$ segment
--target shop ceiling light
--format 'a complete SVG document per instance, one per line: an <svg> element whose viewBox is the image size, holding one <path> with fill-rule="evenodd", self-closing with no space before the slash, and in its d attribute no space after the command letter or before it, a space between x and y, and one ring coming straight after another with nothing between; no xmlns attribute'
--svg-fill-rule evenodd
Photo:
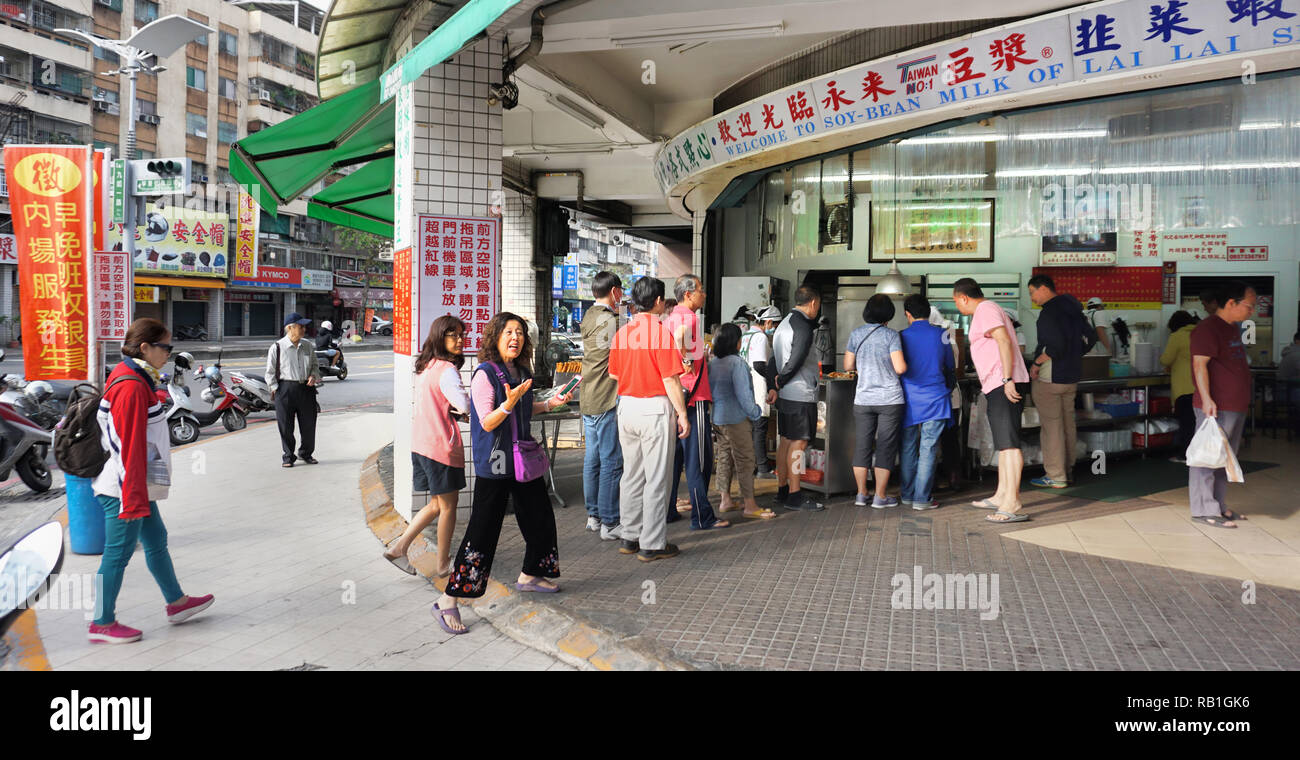
<svg viewBox="0 0 1300 760"><path fill-rule="evenodd" d="M759 38L780 36L784 30L784 22L779 21L771 23L755 24L721 25L713 27L688 27L673 29L662 29L640 34L632 34L610 38L611 45L616 48L632 48L663 44L671 44L704 41Z"/></svg>
<svg viewBox="0 0 1300 760"><path fill-rule="evenodd" d="M602 129L605 125L605 121L583 108L575 102L562 94L547 93L546 100L557 109L569 115L593 129Z"/></svg>
<svg viewBox="0 0 1300 760"><path fill-rule="evenodd" d="M932 136L908 138L900 141L901 144L909 145L926 144L961 144L987 142L995 142L1005 140L1005 136L998 134L977 134L973 135Z"/></svg>
<svg viewBox="0 0 1300 760"><path fill-rule="evenodd" d="M1085 139L1105 137L1110 133L1105 129L1092 129L1088 130L1053 131L1016 134L1015 140L1022 141L1052 140L1069 139Z"/></svg>
<svg viewBox="0 0 1300 760"><path fill-rule="evenodd" d="M1000 178L1029 178L1063 176L1084 176L1092 173L1092 168L1063 168L1055 169L1051 168L1033 169L1016 169L998 170L995 175Z"/></svg>

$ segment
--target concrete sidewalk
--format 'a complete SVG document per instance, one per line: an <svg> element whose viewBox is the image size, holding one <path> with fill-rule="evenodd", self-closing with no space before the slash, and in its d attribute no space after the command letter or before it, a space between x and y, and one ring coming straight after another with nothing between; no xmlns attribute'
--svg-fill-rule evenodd
<svg viewBox="0 0 1300 760"><path fill-rule="evenodd" d="M184 448L173 454L174 482L170 498L161 504L177 575L187 593L215 593L216 601L210 609L180 627L166 623L163 601L139 550L128 567L117 610L118 620L145 632L141 642L122 645L91 644L86 639L87 609L37 610L39 630L51 665L56 669L268 670L313 666L331 669L544 669L568 667L509 639L467 611L471 634L453 637L440 631L429 611L437 592L422 578L404 575L381 558L382 546L365 527L357 474L363 459L391 439L391 414L342 413L324 415L319 419L317 465L280 468L278 434L273 426L260 426ZM68 554L62 575L95 574L100 557Z"/></svg>
<svg viewBox="0 0 1300 760"><path fill-rule="evenodd" d="M217 358L219 354L224 359L258 357L265 357L271 344L275 339L271 337L261 337L253 338L235 337L220 341L173 341L175 352L188 351L197 359L208 360ZM346 340L343 344L344 353L383 351L392 351L392 336L369 335L365 337L358 345Z"/></svg>

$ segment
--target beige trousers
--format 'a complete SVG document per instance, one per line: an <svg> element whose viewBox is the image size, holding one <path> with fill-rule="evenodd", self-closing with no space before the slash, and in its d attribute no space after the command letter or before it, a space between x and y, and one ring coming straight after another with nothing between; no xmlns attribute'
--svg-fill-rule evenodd
<svg viewBox="0 0 1300 760"><path fill-rule="evenodd" d="M620 519L623 539L639 542L641 549L656 550L665 548L667 531L665 505L669 498L676 437L676 420L671 403L666 396L643 398L624 396L618 399L617 414L618 430L624 465L620 485Z"/></svg>
<svg viewBox="0 0 1300 760"><path fill-rule="evenodd" d="M742 498L749 499L754 498L754 477L755 457L753 447L753 424L747 421L728 425L712 425L717 435L715 450L716 480L719 493L729 494L731 481L734 473L739 483L739 487Z"/></svg>
<svg viewBox="0 0 1300 760"><path fill-rule="evenodd" d="M1035 408L1039 411L1041 430L1040 438L1044 465L1047 477L1057 481L1065 482L1073 467L1076 446L1075 401L1077 384L1063 384L1034 381L1032 385L1032 396Z"/></svg>

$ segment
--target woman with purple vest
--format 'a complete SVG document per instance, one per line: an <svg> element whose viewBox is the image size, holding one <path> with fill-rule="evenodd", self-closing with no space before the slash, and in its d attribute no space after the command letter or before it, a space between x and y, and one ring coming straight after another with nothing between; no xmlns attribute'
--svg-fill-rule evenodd
<svg viewBox="0 0 1300 760"><path fill-rule="evenodd" d="M458 494L466 486L463 441L457 418L468 414L470 403L461 381L459 370L464 363L463 344L466 327L456 316L444 315L433 322L415 366L418 375L414 395L414 415L412 429L412 464L416 471L424 473L431 499L416 515L403 534L387 548L383 557L405 572L414 576L417 572L406 556L411 542L438 517L438 577L449 576L451 568L450 547L454 532Z"/></svg>
<svg viewBox="0 0 1300 760"><path fill-rule="evenodd" d="M526 544L523 566L516 583L517 590L548 593L560 591L557 585L545 579L559 577L556 526L543 475L521 482L517 477L514 453L516 439L531 442L530 424L533 413L543 413L568 401L567 394L544 401L534 401L531 371L532 345L524 318L505 312L496 315L484 328L478 363L471 382L470 409L475 481L470 521L443 594L431 610L443 630L454 635L467 632L457 608L458 598L479 598L485 591L508 501L513 503L516 519Z"/></svg>

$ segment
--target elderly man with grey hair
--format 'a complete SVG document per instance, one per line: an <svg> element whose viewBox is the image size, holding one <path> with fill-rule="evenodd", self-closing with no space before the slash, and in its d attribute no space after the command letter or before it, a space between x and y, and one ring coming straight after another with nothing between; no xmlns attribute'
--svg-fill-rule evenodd
<svg viewBox="0 0 1300 760"><path fill-rule="evenodd" d="M677 277L674 286L674 294L678 303L664 323L673 336L681 353L687 372L681 376L691 428L689 437L679 441L675 458L672 493L666 506L668 523L679 519L676 507L677 495L681 474L685 470L691 505L691 529L698 530L730 527L730 522L716 518L708 499L708 484L713 463L713 450L710 404L712 400L707 369L707 347L697 310L704 308L706 294L702 281L694 273Z"/></svg>

